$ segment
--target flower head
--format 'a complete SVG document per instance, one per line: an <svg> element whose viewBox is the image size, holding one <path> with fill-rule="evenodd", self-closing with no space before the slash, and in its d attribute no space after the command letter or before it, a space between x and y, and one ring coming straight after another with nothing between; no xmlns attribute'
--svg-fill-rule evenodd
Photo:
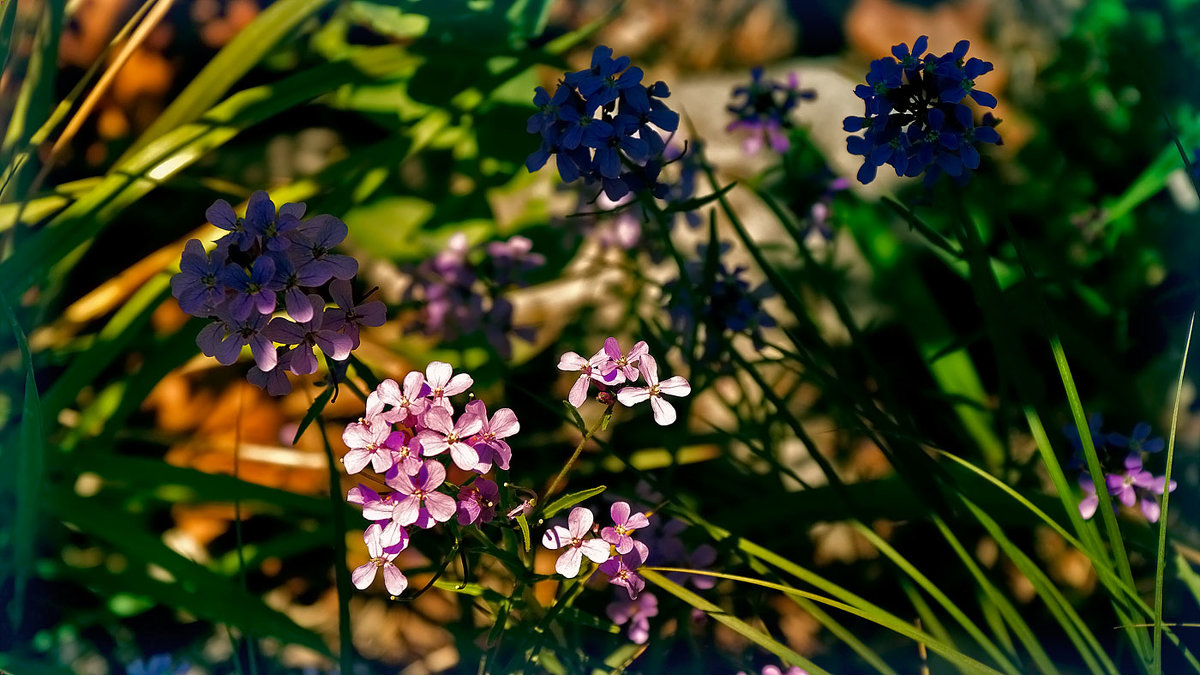
<svg viewBox="0 0 1200 675"><path fill-rule="evenodd" d="M775 152L784 153L791 147L786 131L793 126L791 118L792 112L801 100L812 100L816 98L815 90L800 90L797 74L790 73L786 83L773 80L764 80L762 67L756 67L751 72L750 84L736 87L733 92L735 102L726 108L736 117L726 128L727 133L739 130L750 132L744 140L743 149L746 154L754 155L761 149L765 140ZM745 97L737 102L737 97Z"/></svg>
<svg viewBox="0 0 1200 675"><path fill-rule="evenodd" d="M309 294L308 299L312 309L312 320L296 323L280 317L272 319L264 331L265 335L275 342L295 346L291 360L291 372L297 375L306 375L316 372L318 364L313 349L318 346L329 358L339 361L347 359L353 346L351 339L345 335L324 327L324 299L315 294Z"/></svg>
<svg viewBox="0 0 1200 675"><path fill-rule="evenodd" d="M580 373L569 393L568 401L577 408L581 406L586 399L590 382L594 380L603 384L610 384L615 379L613 366L609 355L602 349L589 359L585 359L575 352L567 352L561 356L557 368L563 371Z"/></svg>
<svg viewBox="0 0 1200 675"><path fill-rule="evenodd" d="M391 426L379 417L347 425L342 436L343 442L350 449L343 458L343 463L348 474L355 474L362 470L367 464L371 464L373 470L378 473L386 473L394 464L392 449L387 446L387 442L392 433Z"/></svg>
<svg viewBox="0 0 1200 675"><path fill-rule="evenodd" d="M468 442L471 436L479 432L483 423L477 416L465 411L455 423L452 419L450 413L439 407L434 407L426 412L423 419L426 428L418 432L418 437L424 450L425 456L435 456L449 450L452 459L459 468L466 470L472 470L479 462L479 454Z"/></svg>
<svg viewBox="0 0 1200 675"><path fill-rule="evenodd" d="M499 502L499 490L496 483L485 478L478 477L469 485L462 488L458 494L457 515L459 525L468 525L474 523L488 523L495 517L496 507Z"/></svg>
<svg viewBox="0 0 1200 675"><path fill-rule="evenodd" d="M565 549L556 562L555 569L562 577L571 578L577 576L584 556L596 563L603 563L610 558L609 544L601 540L586 538L592 527L594 517L590 510L583 507L574 507L568 516L568 527L556 526L545 532L542 542L545 547L552 550Z"/></svg>
<svg viewBox="0 0 1200 675"><path fill-rule="evenodd" d="M637 530L649 526L649 519L642 513L631 513L631 507L627 502L619 501L612 505L610 512L614 525L601 529L601 538L616 548L617 553L624 554L628 553L634 549L634 541L631 535Z"/></svg>
<svg viewBox="0 0 1200 675"><path fill-rule="evenodd" d="M406 577L394 564L395 557L408 546L408 534L403 528L393 522L385 528L376 523L368 526L364 534L364 538L371 559L354 570L351 575L353 584L360 590L366 589L373 581L379 568L383 569L385 587L392 596L398 596L407 588L408 582Z"/></svg>
<svg viewBox="0 0 1200 675"><path fill-rule="evenodd" d="M207 315L225 300L226 290L223 274L227 259L227 249L219 247L207 254L198 239L191 239L186 242L180 263L180 272L172 277L171 282L172 292L178 301L182 310L186 313L198 316Z"/></svg>
<svg viewBox="0 0 1200 675"><path fill-rule="evenodd" d="M645 644L649 638L649 619L658 614L658 601L654 594L648 592L638 594L636 598L620 598L607 606L606 613L613 622L618 625L629 624L628 634L630 639L637 644Z"/></svg>
<svg viewBox="0 0 1200 675"><path fill-rule="evenodd" d="M641 551L631 547L628 551L615 557L610 558L599 566L599 571L608 576L611 584L624 587L628 593L631 600L636 599L638 595L644 588L645 582L635 571L643 564L644 559Z"/></svg>
<svg viewBox="0 0 1200 675"><path fill-rule="evenodd" d="M655 421L660 425L668 425L674 422L676 418L674 407L662 398L664 394L680 397L690 394L691 390L690 384L681 376L674 376L661 382L658 380L657 364L653 357L647 354L640 358L639 369L646 382L647 387L626 387L617 392L617 400L628 407L649 399Z"/></svg>
<svg viewBox="0 0 1200 675"><path fill-rule="evenodd" d="M470 441L479 458L478 464L473 468L480 473L486 473L491 470L493 464L504 470L508 470L513 450L505 439L519 433L520 425L514 412L508 408L500 408L489 421L485 402L476 399L469 402L465 408L465 414L476 417L481 423L480 429Z"/></svg>
<svg viewBox="0 0 1200 675"><path fill-rule="evenodd" d="M401 472L392 472L387 476L386 484L402 496L396 501L393 513L393 520L402 526L414 525L423 529L428 529L438 522L445 522L454 516L456 509L455 499L436 490L444 483L446 476L445 468L438 461L426 460L415 474L410 476Z"/></svg>

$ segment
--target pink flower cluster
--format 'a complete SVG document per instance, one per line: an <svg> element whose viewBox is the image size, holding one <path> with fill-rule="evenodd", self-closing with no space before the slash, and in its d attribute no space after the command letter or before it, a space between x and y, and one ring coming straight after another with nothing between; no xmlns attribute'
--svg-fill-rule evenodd
<svg viewBox="0 0 1200 675"><path fill-rule="evenodd" d="M507 471L513 451L506 440L521 429L514 412L502 407L490 417L483 401L471 400L456 419L451 397L466 392L475 382L467 373L454 374L451 364L434 361L423 372L411 371L400 383L386 379L367 397L364 417L346 427L342 437L349 450L343 458L344 467L352 476L370 466L393 491L382 495L362 483L348 492L347 501L362 506L364 518L374 522L363 534L372 560L353 571L354 586L363 590L372 583L378 569L383 567L386 587L391 595L399 595L407 586L407 580L391 561L408 546L408 527L427 529L456 517L461 526L491 522L500 499L498 484L482 476L497 467ZM439 458L447 458L459 468L479 475L458 490L457 499L446 492L447 469Z"/></svg>
<svg viewBox="0 0 1200 675"><path fill-rule="evenodd" d="M633 538L635 531L651 524L644 512L633 513L628 502L618 501L610 509L613 525L599 530L599 540L587 536L596 529L593 525L594 517L589 508L574 507L568 517L568 526L555 526L545 532L542 542L545 547L552 550L564 549L555 564L556 571L568 579L578 575L582 561L585 556L599 565L599 570L609 578L610 583L626 588L631 600L636 598L646 584L636 571L649 557L649 547Z"/></svg>
<svg viewBox="0 0 1200 675"><path fill-rule="evenodd" d="M568 401L577 408L585 402L590 384L595 383L598 390L598 399L607 404L612 402L612 395L608 388L627 383L636 383L640 374L647 386L626 386L616 392L616 400L628 407L649 400L655 421L660 425L669 425L677 419L674 407L663 398L664 394L677 397L687 396L691 391L690 383L680 375L659 381L656 361L644 341L638 341L627 353L622 351L616 338L610 336L599 351L588 360L573 351L562 355L557 367L564 371L578 373L578 378L569 393Z"/></svg>

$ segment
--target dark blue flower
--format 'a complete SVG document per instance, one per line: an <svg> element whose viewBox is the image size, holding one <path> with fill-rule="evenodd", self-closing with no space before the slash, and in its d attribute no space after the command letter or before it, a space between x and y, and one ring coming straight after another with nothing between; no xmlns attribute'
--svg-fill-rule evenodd
<svg viewBox="0 0 1200 675"><path fill-rule="evenodd" d="M1138 453L1142 452L1153 453L1161 452L1165 445L1164 439L1160 437L1151 438L1150 435L1152 430L1150 425L1143 422L1136 425L1129 437L1116 433L1107 434L1107 442L1116 447L1127 448L1132 453Z"/></svg>
<svg viewBox="0 0 1200 675"><path fill-rule="evenodd" d="M790 143L786 132L793 126L791 120L792 112L801 100L811 100L815 98L815 90L800 90L798 76L791 72L786 83L764 79L762 67L756 67L751 72L751 81L748 85L738 86L732 91L735 102L726 108L736 117L726 128L727 132L742 130L750 132L743 144L744 153L752 155L757 154L765 139L776 152L783 153L789 149ZM737 97L745 97L737 102Z"/></svg>
<svg viewBox="0 0 1200 675"><path fill-rule="evenodd" d="M249 271L237 264L230 264L222 271L222 277L225 283L234 293L229 301L228 306L231 316L238 320L245 320L254 312L268 316L273 313L276 305L276 292L282 288L275 277L275 263L271 257L264 255L257 258Z"/></svg>
<svg viewBox="0 0 1200 675"><path fill-rule="evenodd" d="M221 275L227 260L226 248L218 247L210 253L205 252L200 241L196 239L186 241L180 264L180 272L172 277L171 282L172 292L184 312L196 316L208 316L225 300L226 285Z"/></svg>

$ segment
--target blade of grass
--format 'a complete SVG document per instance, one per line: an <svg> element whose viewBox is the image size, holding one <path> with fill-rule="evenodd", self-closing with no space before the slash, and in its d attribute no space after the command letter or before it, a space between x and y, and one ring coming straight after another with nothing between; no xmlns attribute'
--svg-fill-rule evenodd
<svg viewBox="0 0 1200 675"><path fill-rule="evenodd" d="M1153 643L1153 659L1150 666L1150 671L1157 674L1162 672L1162 642L1163 622L1162 618L1164 570L1166 553L1167 531L1167 520L1172 470L1181 399L1191 338L1195 323L1195 313L1192 314L1181 362L1174 402L1171 428L1168 440L1165 473L1163 478L1165 487L1162 498L1162 503L1159 521L1158 545L1155 566L1154 618Z"/></svg>

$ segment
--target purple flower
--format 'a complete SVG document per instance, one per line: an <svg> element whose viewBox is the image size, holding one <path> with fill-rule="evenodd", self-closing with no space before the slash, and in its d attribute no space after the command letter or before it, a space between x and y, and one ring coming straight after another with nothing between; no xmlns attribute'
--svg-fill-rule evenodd
<svg viewBox="0 0 1200 675"><path fill-rule="evenodd" d="M413 475L419 471L422 465L423 449L419 440L414 436L410 436L402 431L393 431L388 437L384 444L391 451L393 470L400 471L409 475Z"/></svg>
<svg viewBox="0 0 1200 675"><path fill-rule="evenodd" d="M456 423L452 422L451 414L442 408L434 407L425 412L424 421L426 428L418 432L418 437L424 449L425 456L435 456L449 450L454 463L463 470L472 470L479 462L477 451L466 441L482 428L483 422L476 416L466 412L461 415Z"/></svg>
<svg viewBox="0 0 1200 675"><path fill-rule="evenodd" d="M578 575L582 560L585 555L595 563L603 563L610 558L609 546L606 542L596 539L585 539L591 529L594 517L590 510L583 507L574 507L569 515L567 527L556 526L545 532L542 540L543 546L551 550L566 549L557 559L555 567L556 571L565 578L573 578Z"/></svg>
<svg viewBox="0 0 1200 675"><path fill-rule="evenodd" d="M348 234L348 229L345 224L334 216L325 214L316 216L288 234L296 247L293 250L297 271L305 281L305 286L318 286L332 278L349 279L354 277L358 269L358 261L349 256L330 253L333 247L342 242Z"/></svg>
<svg viewBox="0 0 1200 675"><path fill-rule="evenodd" d="M481 477L477 477L472 484L461 489L458 496L457 513L457 520L460 525L468 525L474 523L488 523L494 518L496 506L499 502L499 491L496 483Z"/></svg>
<svg viewBox="0 0 1200 675"><path fill-rule="evenodd" d="M255 260L249 273L240 265L230 264L222 271L222 278L228 288L235 292L229 302L229 311L235 319L246 319L253 312L269 316L274 312L276 304L276 291L282 290L282 285L275 279L275 262L268 256L260 256Z"/></svg>
<svg viewBox="0 0 1200 675"><path fill-rule="evenodd" d="M1131 507L1135 504L1137 497L1135 488L1150 489L1153 485L1153 477L1151 473L1143 469L1139 454L1131 454L1126 458L1124 465L1126 470L1119 474L1107 474L1106 479L1106 484L1110 495L1116 497L1123 505Z"/></svg>
<svg viewBox="0 0 1200 675"><path fill-rule="evenodd" d="M743 141L743 150L748 155L754 155L761 149L765 138L776 152L782 154L790 148L790 142L785 131L792 127L791 115L800 100L814 100L816 95L814 90L800 90L797 74L790 73L786 84L772 80L763 81L763 68L758 67L751 70L751 81L749 85L736 87L733 92L734 97L745 96L744 100L727 107L736 118L727 126L726 131L745 130L751 132Z"/></svg>
<svg viewBox="0 0 1200 675"><path fill-rule="evenodd" d="M797 666L792 666L785 671L779 666L773 665L764 666L760 675L808 675L807 671ZM738 675L750 675L745 671L739 671Z"/></svg>
<svg viewBox="0 0 1200 675"><path fill-rule="evenodd" d="M379 522L392 522L395 504L394 494L390 493L382 496L362 483L348 491L347 498L348 503L363 506L363 516L369 520Z"/></svg>
<svg viewBox="0 0 1200 675"><path fill-rule="evenodd" d="M217 240L218 247L225 245L231 246L247 252L256 243L256 233L247 229L245 220L237 216L231 205L225 199L218 199L205 211L206 218L215 226L228 232Z"/></svg>
<svg viewBox="0 0 1200 675"><path fill-rule="evenodd" d="M645 581L635 571L645 562L640 551L631 547L630 550L616 557L610 558L599 566L599 570L609 577L609 583L624 587L627 591L631 600L636 599L645 586Z"/></svg>
<svg viewBox="0 0 1200 675"><path fill-rule="evenodd" d="M373 581L379 568L383 568L385 587L392 596L398 596L407 588L408 582L406 577L394 564L395 557L408 546L408 536L406 531L394 523L385 528L376 523L369 526L363 535L371 560L356 568L352 573L353 584L360 590L366 589Z"/></svg>
<svg viewBox="0 0 1200 675"><path fill-rule="evenodd" d="M1109 444L1119 448L1127 448L1132 453L1138 453L1142 452L1153 453L1161 452L1165 445L1164 439L1160 437L1150 438L1151 428L1149 424L1143 422L1136 425L1129 437L1116 433L1109 433L1106 438Z"/></svg>
<svg viewBox="0 0 1200 675"><path fill-rule="evenodd" d="M649 525L649 519L642 513L631 513L631 507L627 502L617 501L610 509L610 514L615 525L611 527L606 527L601 530L601 538L616 548L617 553L625 554L634 549L634 541L631 536L633 532Z"/></svg>
<svg viewBox="0 0 1200 675"><path fill-rule="evenodd" d="M305 286L318 286L324 282L310 283L313 279L302 278L291 259L286 255L277 252L272 254L276 269L275 282L284 295L284 305L288 315L297 322L303 322L311 320L313 313L312 307L303 288Z"/></svg>
<svg viewBox="0 0 1200 675"><path fill-rule="evenodd" d="M226 248L218 247L210 253L206 253L201 242L197 239L190 239L185 244L180 264L180 272L171 278L172 293L185 313L197 316L210 315L216 307L224 301L226 292L225 285L221 277L227 258Z"/></svg>
<svg viewBox="0 0 1200 675"><path fill-rule="evenodd" d="M606 611L609 618L617 625L629 624L628 636L635 644L645 644L649 638L649 618L656 616L658 612L658 601L654 594L648 592L639 594L636 599L619 599L607 606Z"/></svg>
<svg viewBox="0 0 1200 675"><path fill-rule="evenodd" d="M615 337L608 337L605 342L603 349L610 360L614 371L618 373L619 377L613 380L610 384L620 384L626 381L635 382L638 378L637 366L641 358L648 353L648 347L646 341L639 341L632 346L628 353L623 354Z"/></svg>
<svg viewBox="0 0 1200 675"><path fill-rule="evenodd" d="M415 475L410 476L399 471L388 476L386 483L403 496L396 502L392 516L393 520L402 526L415 525L423 529L428 529L438 522L446 522L456 514L456 502L451 496L435 491L444 483L446 476L445 468L438 461L426 460Z"/></svg>
<svg viewBox="0 0 1200 675"><path fill-rule="evenodd" d="M476 399L467 403L464 415L472 415L481 421L482 427L469 442L477 452L479 460L474 470L482 474L491 470L493 463L507 471L513 450L504 439L512 436L519 432L520 426L514 412L508 408L501 408L488 420L486 405L483 401Z"/></svg>
<svg viewBox="0 0 1200 675"><path fill-rule="evenodd" d="M453 408L449 401L448 397L462 393L468 390L474 383L473 379L469 374L463 373L453 376L453 367L449 363L435 361L428 364L425 375L426 383L430 390L428 395L431 402L431 407L440 407L448 413L453 413Z"/></svg>
<svg viewBox="0 0 1200 675"><path fill-rule="evenodd" d="M263 370L256 365L251 368L247 374L247 380L261 389L265 389L270 396L281 396L290 393L292 389L291 384L287 377L286 372L290 367L291 351L289 347L276 347L277 359L275 367L269 370Z"/></svg>
<svg viewBox="0 0 1200 675"><path fill-rule="evenodd" d="M674 376L659 383L656 360L647 353L640 359L639 369L648 386L644 387L625 387L616 394L619 402L628 407L649 399L651 404L655 421L660 425L669 425L675 421L676 413L673 406L662 398L663 394L680 397L690 394L691 390L690 384L681 376Z"/></svg>
<svg viewBox="0 0 1200 675"><path fill-rule="evenodd" d="M1078 507L1081 517L1086 520L1092 519L1099 505L1099 499L1097 495L1095 486L1089 473L1085 472L1079 475L1078 482L1080 486L1086 495L1079 503Z"/></svg>
<svg viewBox="0 0 1200 675"><path fill-rule="evenodd" d="M329 286L330 295L339 308L326 311L325 327L345 334L352 339L354 350L360 345L359 331L362 326L377 327L384 325L386 309L383 303L377 300L369 301L359 305L354 304L350 281L335 279Z"/></svg>
<svg viewBox="0 0 1200 675"><path fill-rule="evenodd" d="M427 410L430 403L425 397L430 391L425 382L424 375L418 371L410 371L403 380L403 388L390 378L383 380L377 388L368 395L366 402L366 413L368 417L380 414L390 423L400 423L411 417L416 418ZM390 410L384 412L383 405L393 406Z"/></svg>
<svg viewBox="0 0 1200 675"><path fill-rule="evenodd" d="M358 473L369 463L375 472L382 474L389 470L394 464L392 450L385 445L392 432L391 426L381 418L376 417L347 425L342 436L343 443L350 449L342 459L348 475Z"/></svg>
<svg viewBox="0 0 1200 675"><path fill-rule="evenodd" d="M277 352L275 346L268 337L269 327L267 316L255 314L243 320L237 320L222 311L217 320L201 330L197 337L197 344L204 354L215 358L223 365L231 365L237 361L243 346L249 345L257 366L264 371L274 370L277 362Z"/></svg>
<svg viewBox="0 0 1200 675"><path fill-rule="evenodd" d="M594 380L603 383L609 383L607 377L614 371L609 367L610 361L609 355L602 348L591 359L586 360L575 352L568 352L562 355L557 366L559 370L570 372L578 372L579 376L569 393L568 400L574 407L579 408L587 398L587 393L590 381Z"/></svg>
<svg viewBox="0 0 1200 675"><path fill-rule="evenodd" d="M291 372L297 375L306 375L316 372L318 363L312 347L317 346L331 359L340 361L347 359L352 347L352 342L349 337L335 331L323 328L324 309L324 300L316 294L310 294L308 298L313 314L311 321L295 323L279 316L271 320L264 332L269 337L276 342L289 345L296 345L291 361Z"/></svg>

